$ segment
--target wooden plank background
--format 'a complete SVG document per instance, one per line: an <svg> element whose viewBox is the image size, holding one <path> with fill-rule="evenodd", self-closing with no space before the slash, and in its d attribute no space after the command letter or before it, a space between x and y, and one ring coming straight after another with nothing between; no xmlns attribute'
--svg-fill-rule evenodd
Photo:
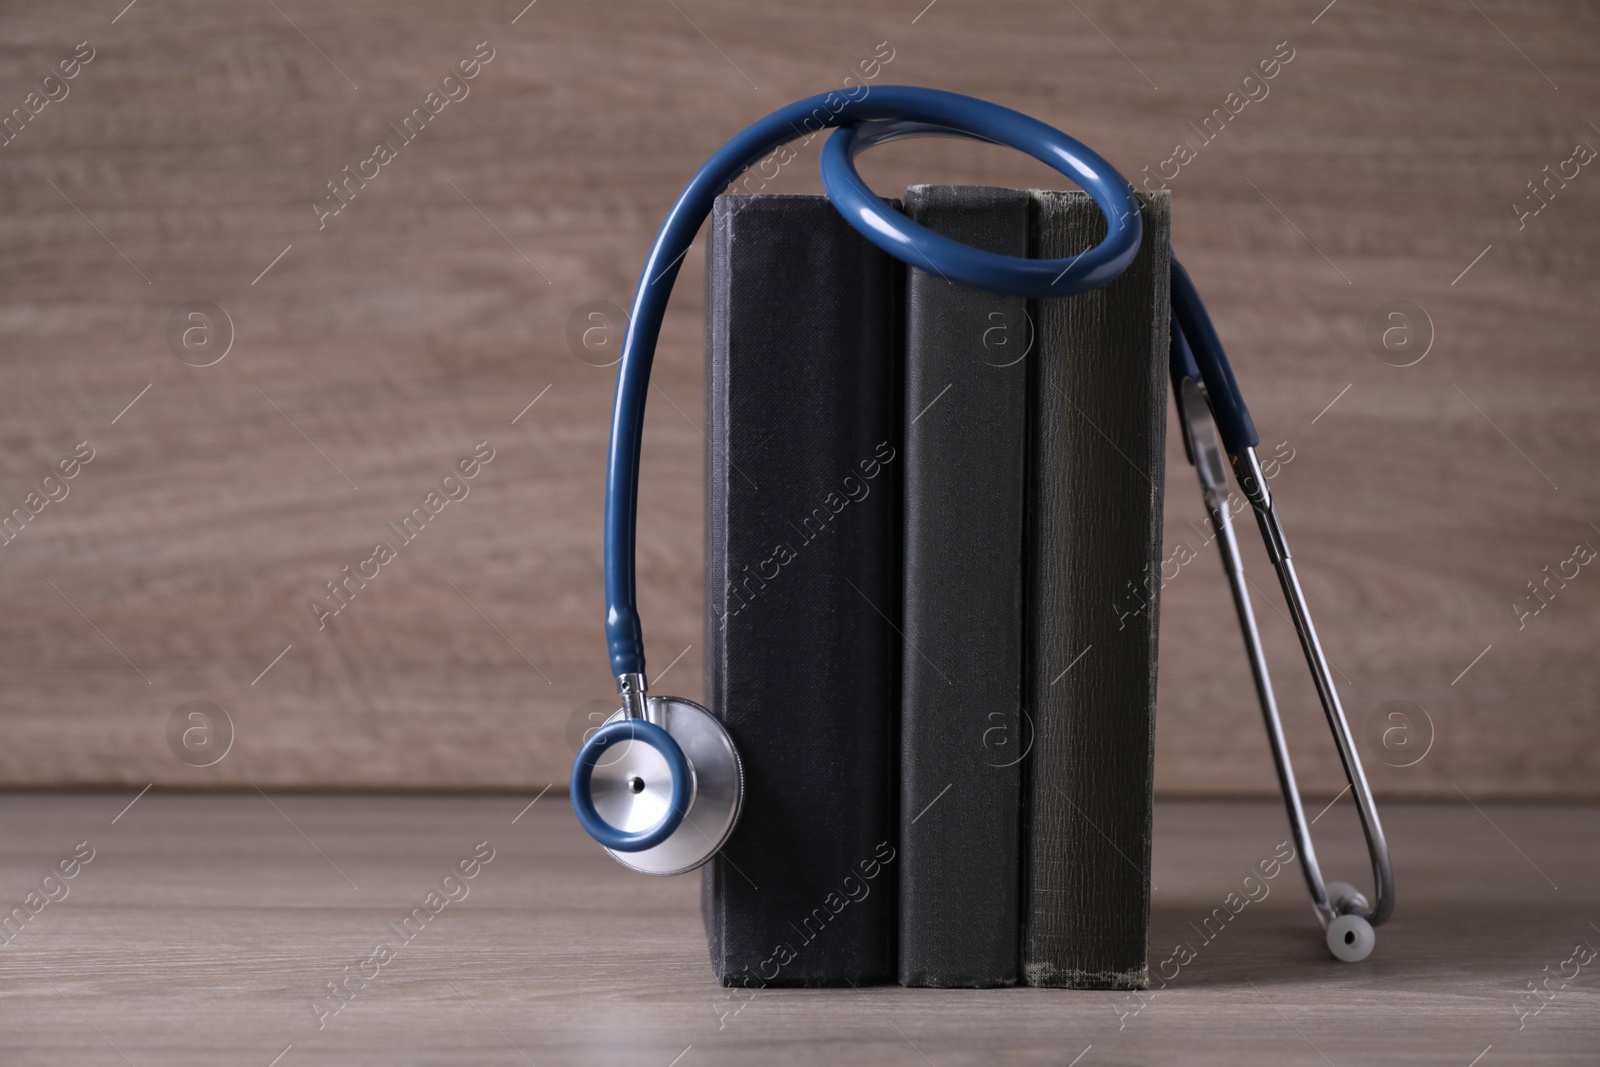
<svg viewBox="0 0 1600 1067"><path fill-rule="evenodd" d="M1221 5L862 0L763 5L731 0L218 4L100 1L8 7L0 56L0 110L24 109L0 158L0 515L25 506L51 467L88 441L94 456L0 553L0 784L538 789L565 780L574 715L611 691L603 647L599 528L603 456L614 373L575 356L568 323L590 301L625 305L658 219L694 166L744 123L796 97L834 87L877 55L876 84L928 84L990 98L1066 128L1136 178L1191 145L1172 182L1175 246L1210 300L1270 452L1292 455L1274 481L1317 618L1381 794L1450 797L1599 797L1600 576L1585 566L1520 625L1513 605L1584 543L1600 545L1595 282L1600 175L1573 161L1576 145L1600 146L1596 9L1575 3L1237 2ZM1214 547L1174 433L1166 547L1186 559L1165 588L1157 778L1166 794L1266 794L1274 784ZM641 608L662 689L700 695L702 255L689 255L656 364L642 489ZM882 148L863 169L885 194L918 180L1060 186L1036 163L990 147L924 141ZM1308 785L1331 797L1339 772L1286 623L1266 607L1261 620ZM177 359L167 337L174 309L200 299L224 308L236 335L225 359L201 368ZM1368 344L1369 318L1396 299L1425 309L1432 345L1415 366L1389 366ZM168 741L174 713L195 699L225 708L235 736L220 762L190 767ZM389 533L481 441L494 458L410 545ZM396 558L320 632L310 604L382 539L399 545ZM413 142L392 129L484 41L491 58ZM313 204L385 140L400 147L338 215L320 220ZM815 192L815 141L767 189ZM83 41L94 56L66 83L39 81ZM1206 141L1200 123L1245 90L1258 95ZM1383 733L1393 701L1410 707L1411 732ZM1261 61L1293 52L1265 85L1244 80ZM1263 600L1281 603L1262 555L1252 554ZM1544 203L1528 184L1566 168Z"/></svg>

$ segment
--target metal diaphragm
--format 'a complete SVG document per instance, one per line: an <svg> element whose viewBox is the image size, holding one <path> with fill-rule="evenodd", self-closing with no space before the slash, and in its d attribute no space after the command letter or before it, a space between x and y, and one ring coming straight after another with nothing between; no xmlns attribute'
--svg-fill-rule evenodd
<svg viewBox="0 0 1600 1067"><path fill-rule="evenodd" d="M702 706L680 697L652 696L648 698L649 718L663 726L681 747L692 768L689 806L679 827L662 844L637 852L605 850L621 864L642 873L665 876L685 873L707 862L729 837L737 821L743 798L743 770L734 745L723 726ZM643 830L660 823L673 791L666 762L650 745L624 740L596 763L590 782L595 809L606 822L628 833ZM619 709L606 722L620 721L625 713Z"/></svg>

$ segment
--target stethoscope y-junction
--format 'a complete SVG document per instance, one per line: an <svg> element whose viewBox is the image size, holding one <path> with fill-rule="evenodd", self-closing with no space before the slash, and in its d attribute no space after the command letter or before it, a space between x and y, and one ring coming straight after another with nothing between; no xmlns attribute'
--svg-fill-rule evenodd
<svg viewBox="0 0 1600 1067"><path fill-rule="evenodd" d="M743 769L731 737L704 707L682 698L647 696L641 625L635 605L635 546L639 461L648 379L664 313L682 258L718 196L746 167L819 123L836 128L821 152L821 176L827 195L849 224L879 249L909 264L978 289L1037 299L1074 295L1105 285L1127 268L1139 251L1143 225L1131 185L1092 150L1043 122L988 102L939 90L885 86L852 100L833 92L798 101L750 125L716 152L692 178L669 212L645 265L623 345L611 431L605 511L606 634L622 706L581 748L571 774L571 800L582 826L622 864L649 874L677 874L696 868L715 855L732 833L743 798ZM1173 261L1170 371L1188 455L1194 465L1228 576L1280 782L1313 907L1333 955L1352 962L1366 957L1394 905L1393 871L1376 808L1297 576L1288 543L1256 451L1259 438L1209 316L1187 272ZM950 240L917 224L875 195L857 173L853 159L859 151L894 138L922 135L962 136L1015 148L1054 168L1082 188L1106 216L1107 236L1094 248L1065 259L1035 260L988 253ZM1256 516L1355 799L1374 873L1375 898L1371 903L1350 884L1323 882L1292 768L1230 518L1227 477L1230 468Z"/></svg>

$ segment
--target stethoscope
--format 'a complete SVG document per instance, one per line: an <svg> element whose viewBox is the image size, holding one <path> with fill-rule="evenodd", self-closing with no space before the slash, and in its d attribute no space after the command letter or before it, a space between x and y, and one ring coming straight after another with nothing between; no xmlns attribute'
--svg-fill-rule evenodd
<svg viewBox="0 0 1600 1067"><path fill-rule="evenodd" d="M729 840L743 802L743 770L736 747L721 723L705 708L684 698L647 695L641 625L635 605L635 543L640 447L649 374L667 302L683 257L719 194L747 167L810 129L837 127L821 152L820 171L826 194L848 223L879 249L911 265L986 291L1039 299L1077 294L1106 285L1130 265L1141 244L1142 222L1131 184L1085 145L1036 119L985 101L939 90L889 86L866 89L854 100L837 91L801 100L759 119L724 145L695 174L671 208L645 264L622 349L610 441L605 508L606 634L622 707L581 746L570 776L571 801L582 827L624 866L652 875L682 874L707 862ZM1376 807L1306 603L1256 448L1259 438L1209 316L1188 274L1173 260L1170 370L1188 457L1195 467L1233 595L1285 803L1315 914L1335 957L1352 962L1366 958L1394 905L1394 878ZM1021 150L1057 170L1085 190L1107 219L1107 236L1094 248L1066 259L1032 260L989 253L952 241L913 222L873 193L854 168L856 153L891 139L923 135L963 136ZM1350 884L1322 880L1285 740L1230 517L1227 471L1231 467L1256 516L1356 802L1374 874L1375 900L1371 903Z"/></svg>

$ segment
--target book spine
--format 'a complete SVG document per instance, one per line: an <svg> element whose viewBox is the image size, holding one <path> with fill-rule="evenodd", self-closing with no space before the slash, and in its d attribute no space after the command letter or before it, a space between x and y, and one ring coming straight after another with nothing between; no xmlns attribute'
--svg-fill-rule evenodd
<svg viewBox="0 0 1600 1067"><path fill-rule="evenodd" d="M745 772L744 807L738 826L722 852L706 867L703 901L713 970L726 987L815 986L881 982L892 977L896 863L894 744L899 664L897 359L899 267L849 228L825 198L807 196L723 196L715 203L707 275L706 679L708 704L738 745Z"/></svg>
<svg viewBox="0 0 1600 1067"><path fill-rule="evenodd" d="M1036 736L1027 764L1027 893L1022 950L1023 979L1029 985L1083 988L1142 988L1148 985L1146 944L1149 911L1152 778L1170 297L1169 203L1166 193L1139 195L1144 222L1143 246L1130 268L1111 284L1087 294L1040 302L1040 350L1033 366L1027 698ZM1069 256L1100 241L1106 227L1098 209L1083 193L1035 193L1035 257Z"/></svg>
<svg viewBox="0 0 1600 1067"><path fill-rule="evenodd" d="M901 712L899 979L906 986L981 987L1014 985L1018 976L1020 797L1026 734L1021 713L1027 380L1034 333L1029 301L952 284L935 273L908 269L906 307L903 633ZM906 212L912 219L951 239L995 253L1023 257L1028 254L1030 202L1026 192L978 187L916 186L906 193Z"/></svg>

